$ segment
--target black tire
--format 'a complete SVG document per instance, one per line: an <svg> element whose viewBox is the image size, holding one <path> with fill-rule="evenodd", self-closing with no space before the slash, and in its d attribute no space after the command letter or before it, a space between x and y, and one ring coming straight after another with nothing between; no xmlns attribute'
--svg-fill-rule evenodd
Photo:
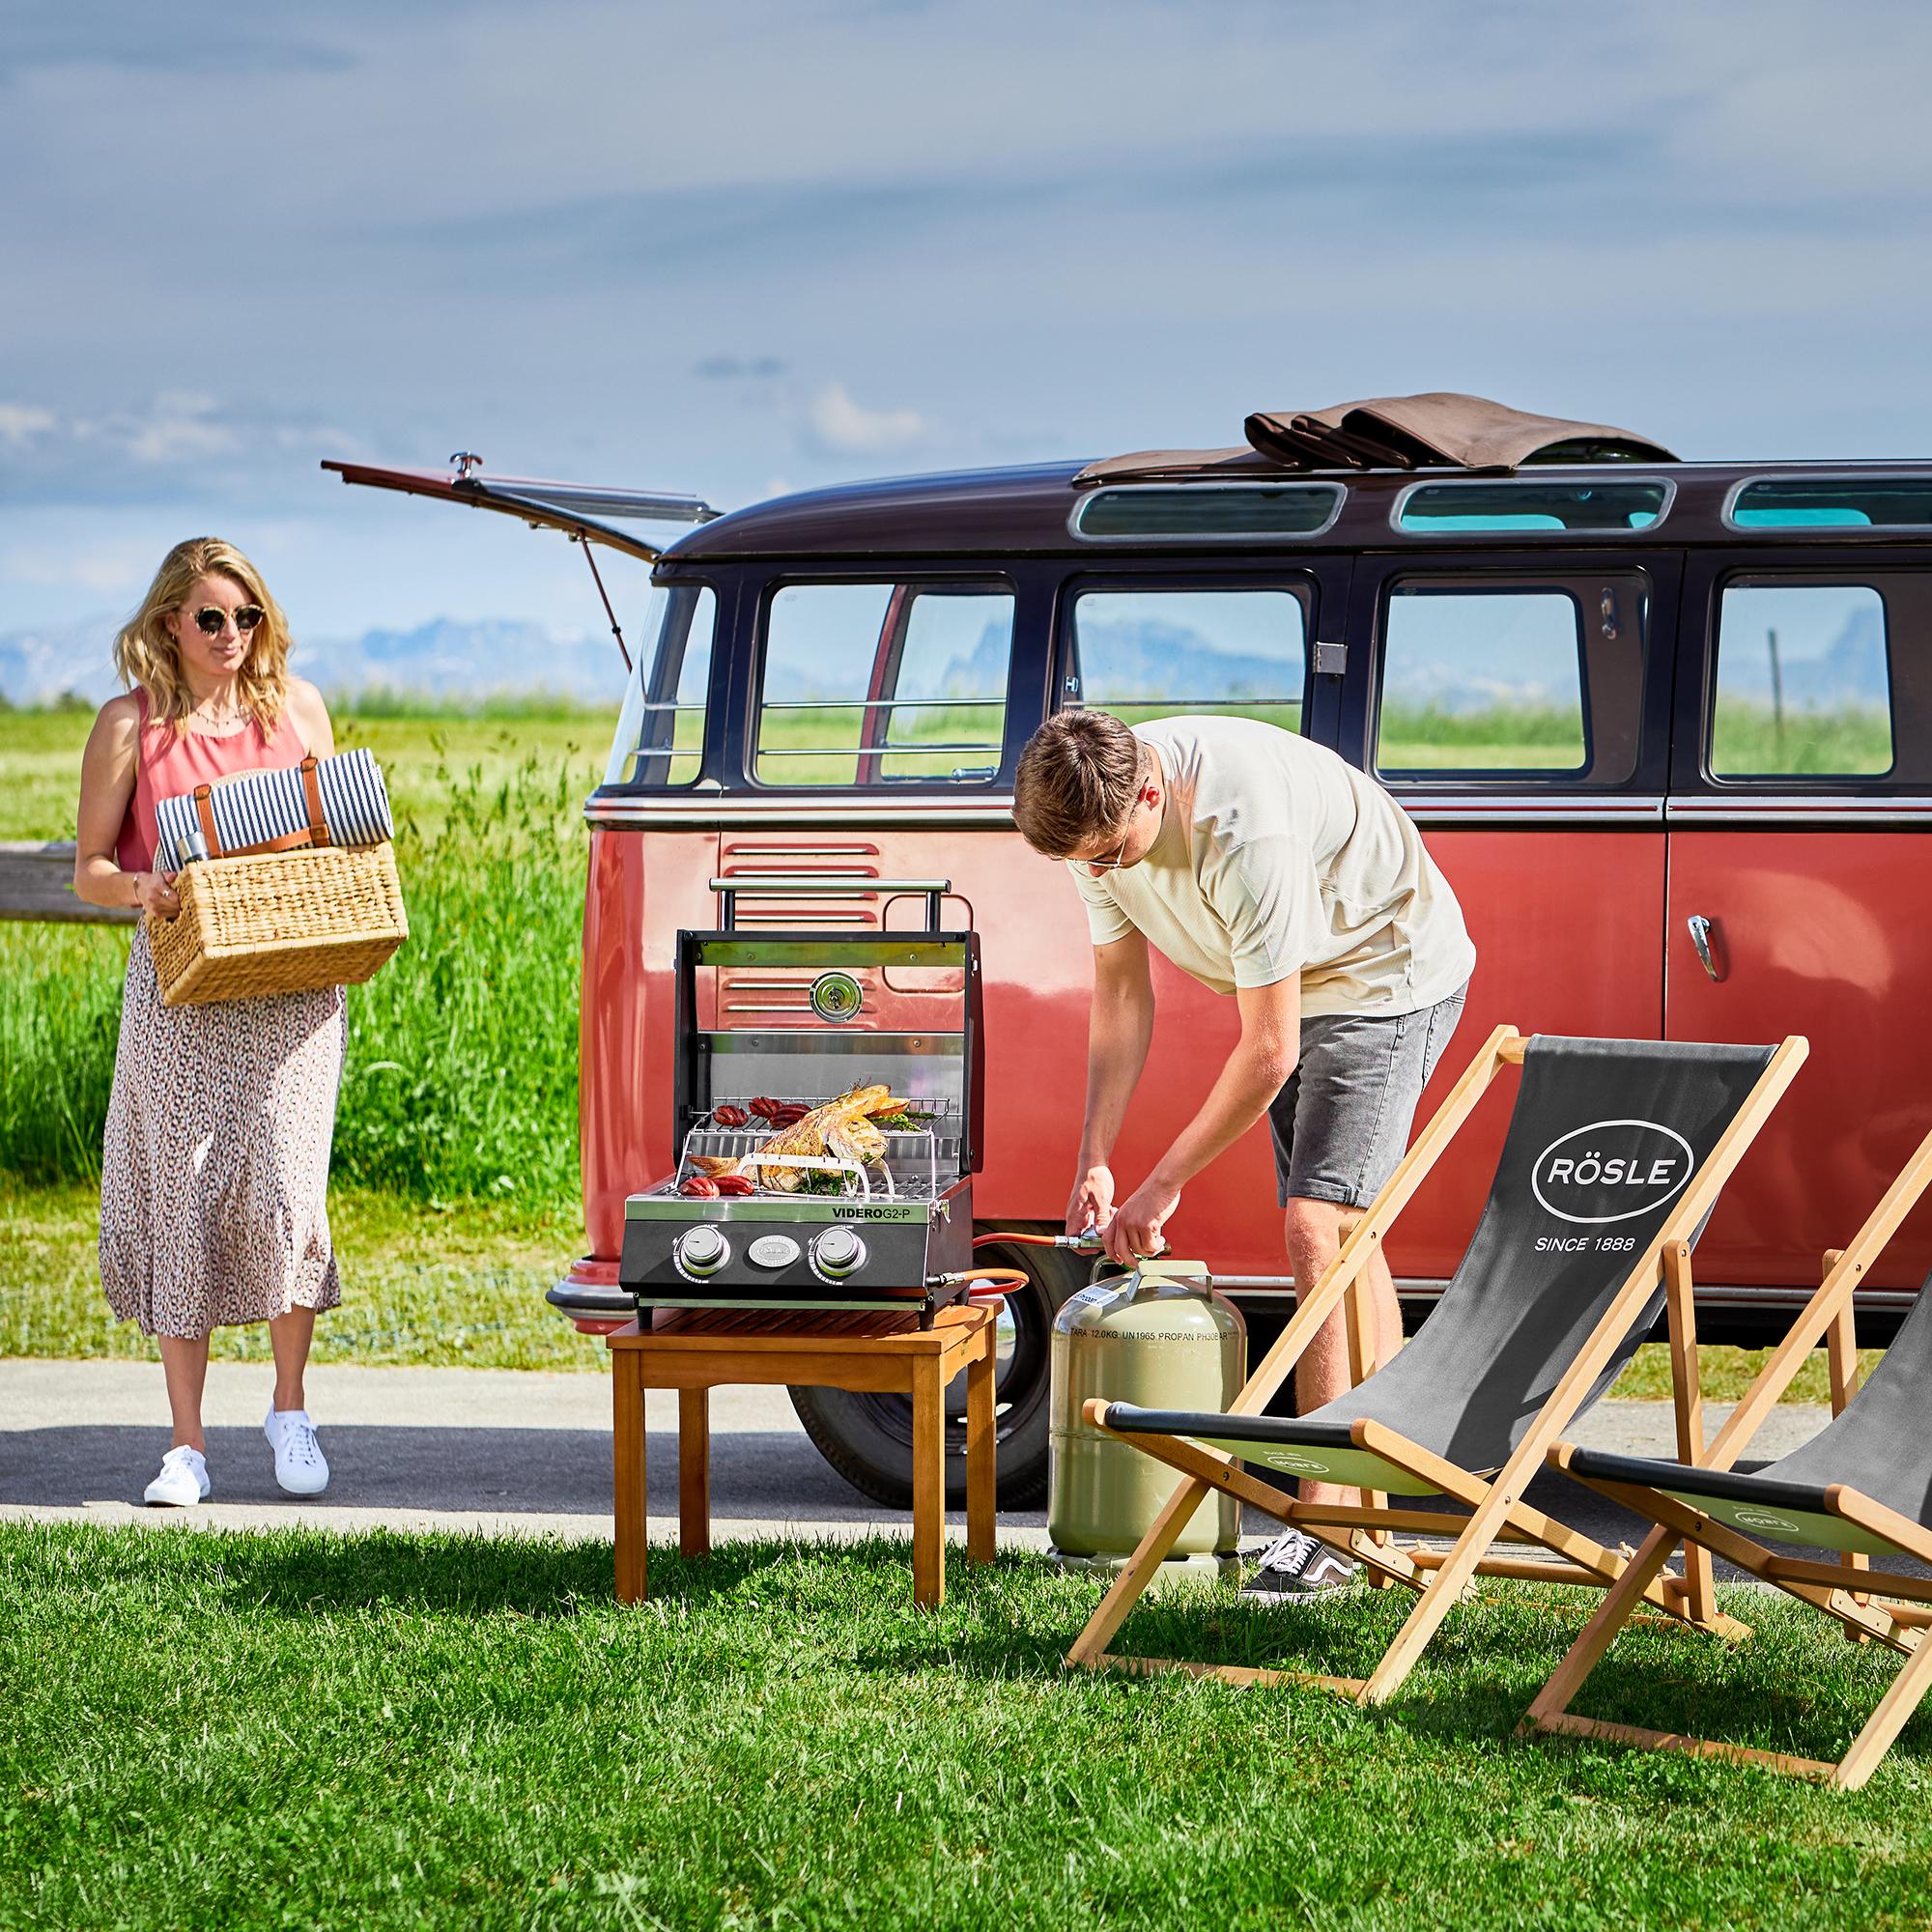
<svg viewBox="0 0 1932 1932"><path fill-rule="evenodd" d="M980 1249L975 1259L988 1266L1018 1267L1029 1275L1029 1286L1007 1297L1002 1326L998 1401L997 1490L1001 1508L1025 1509L1043 1504L1047 1491L1050 1342L1053 1320L1060 1307L1085 1284L1085 1264L1058 1250L1005 1245ZM910 1509L912 1498L912 1429L910 1405L904 1397L796 1386L789 1391L794 1409L811 1440L830 1465L866 1496L894 1508ZM964 1374L948 1390L946 1490L949 1508L964 1506Z"/></svg>

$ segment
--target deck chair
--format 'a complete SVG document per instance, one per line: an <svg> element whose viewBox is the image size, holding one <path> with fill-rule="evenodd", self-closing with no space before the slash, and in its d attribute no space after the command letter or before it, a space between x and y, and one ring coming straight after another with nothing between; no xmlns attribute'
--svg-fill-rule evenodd
<svg viewBox="0 0 1932 1932"><path fill-rule="evenodd" d="M1868 1569L1870 1557L1905 1555L1932 1565L1932 1435L1924 1421L1932 1385L1932 1277L1927 1280L1878 1369L1858 1388L1853 1292L1932 1179L1932 1134L1928 1134L1847 1249L1828 1252L1821 1285L1696 1465L1597 1452L1560 1441L1549 1452L1552 1464L1658 1524L1529 1709L1521 1730L1570 1734L1743 1760L1853 1790L1867 1779L1932 1683L1932 1646L1921 1634L1932 1619L1932 1579ZM1841 1760L1830 1763L1582 1717L1567 1707L1633 1611L1643 1581L1658 1574L1680 1538L1688 1549L1714 1553L1836 1619L1855 1642L1878 1641L1905 1654L1908 1661ZM1819 1341L1827 1344L1834 1420L1806 1445L1754 1472L1738 1472L1733 1463ZM1841 1551L1837 1563L1776 1552L1776 1543Z"/></svg>
<svg viewBox="0 0 1932 1932"><path fill-rule="evenodd" d="M1309 1681L1369 1705L1400 1688L1447 1611L1480 1573L1609 1586L1625 1573L1626 1559L1523 1502L1524 1488L1571 1419L1607 1387L1666 1302L1670 1313L1681 1442L1698 1439L1689 1247L1729 1176L1804 1058L1806 1043L1794 1036L1776 1048L1520 1036L1505 1026L1491 1036L1225 1414L1158 1412L1098 1398L1084 1407L1088 1421L1181 1472L1181 1481L1067 1655L1068 1663L1137 1670L1175 1669L1244 1683ZM1110 1655L1107 1646L1210 1487L1358 1557L1375 1584L1407 1586L1418 1600L1372 1675L1364 1680ZM1463 1260L1421 1331L1384 1367L1373 1363L1362 1267L1504 1065L1522 1067L1514 1110L1487 1204ZM1336 1306L1345 1305L1353 1388L1307 1416L1281 1419L1261 1413ZM1651 1577L1640 1594L1660 1610L1738 1636L1695 1575ZM1455 1533L1458 1517L1388 1506L1387 1495L1446 1495L1468 1512L1447 1553L1397 1548L1390 1532ZM1308 1505L1241 1465L1360 1487L1361 1504ZM1555 1561L1497 1553L1496 1543L1540 1545Z"/></svg>

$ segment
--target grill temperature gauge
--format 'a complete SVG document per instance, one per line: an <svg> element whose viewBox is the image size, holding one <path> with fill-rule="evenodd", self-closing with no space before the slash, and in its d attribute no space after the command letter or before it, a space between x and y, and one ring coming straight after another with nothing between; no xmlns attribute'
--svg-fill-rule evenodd
<svg viewBox="0 0 1932 1932"><path fill-rule="evenodd" d="M694 1226L678 1236L673 1245L673 1257L676 1264L686 1275L703 1277L716 1273L730 1258L730 1246L722 1231L714 1225L706 1223Z"/></svg>
<svg viewBox="0 0 1932 1932"><path fill-rule="evenodd" d="M843 1279L857 1272L865 1265L867 1256L866 1243L856 1231L846 1226L835 1225L817 1236L810 1245L810 1257L813 1267L822 1276L833 1279Z"/></svg>

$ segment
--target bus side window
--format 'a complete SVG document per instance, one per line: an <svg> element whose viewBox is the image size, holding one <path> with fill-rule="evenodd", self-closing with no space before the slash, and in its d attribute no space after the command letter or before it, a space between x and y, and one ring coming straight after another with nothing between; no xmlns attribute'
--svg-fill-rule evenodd
<svg viewBox="0 0 1932 1932"><path fill-rule="evenodd" d="M783 584L771 598L767 616L753 775L762 783L788 786L869 786L885 783L990 783L1001 756L1014 611L1014 595L1005 584L871 582Z"/></svg>
<svg viewBox="0 0 1932 1932"><path fill-rule="evenodd" d="M1065 696L1068 702L1116 714L1131 724L1177 713L1205 712L1259 719L1298 734L1303 728L1307 629L1304 602L1293 588L1200 587L1081 590L1072 600L1072 656Z"/></svg>
<svg viewBox="0 0 1932 1932"><path fill-rule="evenodd" d="M716 596L708 586L656 586L642 636L651 640L627 688L604 781L609 786L686 787L696 781L700 767L716 615Z"/></svg>
<svg viewBox="0 0 1932 1932"><path fill-rule="evenodd" d="M1894 753L1887 599L1874 584L1804 582L1755 577L1731 580L1720 592L1709 767L1714 778L1885 776L1893 769Z"/></svg>

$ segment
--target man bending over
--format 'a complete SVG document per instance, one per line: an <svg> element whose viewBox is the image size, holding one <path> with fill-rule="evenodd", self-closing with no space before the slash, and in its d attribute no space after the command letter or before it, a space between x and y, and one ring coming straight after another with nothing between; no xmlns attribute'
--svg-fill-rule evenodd
<svg viewBox="0 0 1932 1932"><path fill-rule="evenodd" d="M1071 710L1048 720L1027 746L1016 777L1014 822L1037 851L1065 860L1085 904L1095 956L1085 1118L1066 1231L1101 1228L1109 1256L1125 1264L1157 1251L1183 1186L1266 1114L1273 1143L1288 1256L1296 1284L1313 1285L1403 1156L1420 1093L1458 1021L1476 956L1455 896L1406 814L1384 789L1328 750L1263 722L1216 717L1167 718L1132 727L1105 712ZM1154 1012L1149 944L1185 973L1237 1003L1241 1036L1204 1104L1135 1190L1118 1203L1109 1160L1149 1051ZM1266 1550L1251 1591L1298 1597L1352 1582L1359 1566L1293 1529ZM1342 1394L1350 1384L1344 1313L1337 1309L1297 1364L1296 1397L1303 1413ZM1401 1342L1400 1307L1380 1251L1365 1268L1378 1362ZM1304 1500L1348 1501L1335 1485L1303 1483Z"/></svg>

